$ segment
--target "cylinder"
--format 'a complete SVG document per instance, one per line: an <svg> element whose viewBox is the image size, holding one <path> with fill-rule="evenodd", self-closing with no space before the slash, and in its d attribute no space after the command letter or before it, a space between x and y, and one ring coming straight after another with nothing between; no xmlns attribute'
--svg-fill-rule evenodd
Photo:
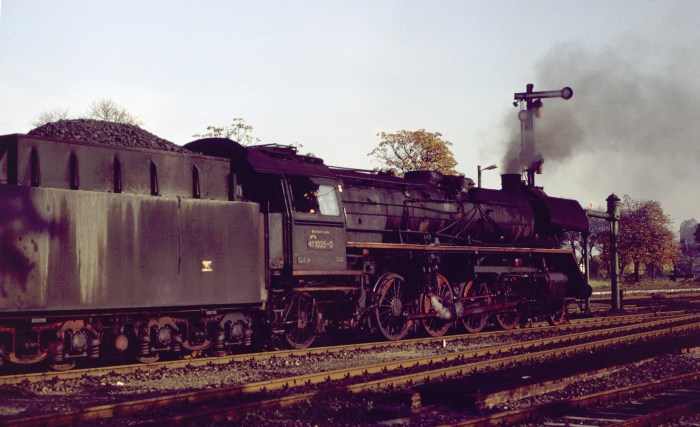
<svg viewBox="0 0 700 427"><path fill-rule="evenodd" d="M566 274L560 272L550 271L543 274L546 281L548 290L547 294L546 303L548 309L553 310L561 307L564 301L566 294L566 287L568 280L568 278Z"/></svg>

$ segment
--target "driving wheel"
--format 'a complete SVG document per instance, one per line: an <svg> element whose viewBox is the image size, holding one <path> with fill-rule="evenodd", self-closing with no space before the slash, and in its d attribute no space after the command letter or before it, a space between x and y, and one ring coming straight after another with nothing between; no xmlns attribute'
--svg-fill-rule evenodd
<svg viewBox="0 0 700 427"><path fill-rule="evenodd" d="M399 340L404 338L409 332L412 322L408 319L406 289L406 285L402 276L392 273L387 273L380 278L377 285L375 313L377 324L383 336L389 340Z"/></svg>
<svg viewBox="0 0 700 427"><path fill-rule="evenodd" d="M428 294L422 294L420 308L422 314L431 314L435 317L424 318L421 323L426 331L430 336L437 337L443 336L449 329L452 323L452 314L449 308L453 303L453 291L447 279L443 276L439 274L438 279L437 291L432 296ZM435 298L436 306L433 305L433 297Z"/></svg>
<svg viewBox="0 0 700 427"><path fill-rule="evenodd" d="M284 335L287 342L292 348L299 349L303 349L309 347L316 338L317 334L316 320L317 314L317 310L314 299L304 293L293 296L287 317L287 328Z"/></svg>
<svg viewBox="0 0 700 427"><path fill-rule="evenodd" d="M475 284L472 280L463 287L462 297L467 298L473 298L473 301L463 301L462 303L465 311L483 306L487 306L491 304L490 293L488 287L485 283ZM478 313L460 318L462 324L467 331L471 333L478 333L482 331L488 323L489 315L488 313Z"/></svg>

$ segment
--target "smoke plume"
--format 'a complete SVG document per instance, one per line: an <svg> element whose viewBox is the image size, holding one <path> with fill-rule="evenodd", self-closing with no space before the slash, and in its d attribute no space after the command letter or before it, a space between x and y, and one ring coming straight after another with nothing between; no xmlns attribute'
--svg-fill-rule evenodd
<svg viewBox="0 0 700 427"><path fill-rule="evenodd" d="M670 193L692 191L694 201L698 199L695 183L700 182L700 96L697 76L700 69L694 54L677 48L656 49L645 43L628 41L613 48L595 51L578 45L560 46L552 51L538 63L534 91L557 90L569 85L575 92L571 100L552 98L543 100L542 118L535 120L535 151L544 156L546 173L560 173L563 167L581 177L575 185L590 187L573 191L578 194L593 197L591 189L600 191L603 199L608 193L628 194L635 198L660 200L665 208L670 207L673 215L693 215L692 209L680 210L681 201L675 200ZM502 164L509 165L509 172L520 172L520 125L512 110L506 120L512 128L509 147ZM694 215L700 216L700 206L694 206L698 211ZM608 187L595 189L595 185Z"/></svg>

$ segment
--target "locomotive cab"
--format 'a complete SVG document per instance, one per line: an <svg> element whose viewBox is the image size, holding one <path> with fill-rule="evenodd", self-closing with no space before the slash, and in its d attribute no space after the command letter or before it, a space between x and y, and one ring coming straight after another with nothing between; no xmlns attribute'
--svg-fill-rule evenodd
<svg viewBox="0 0 700 427"><path fill-rule="evenodd" d="M346 269L345 246L346 241L344 211L339 193L341 188L339 178L318 158L298 154L295 147L274 144L245 147L231 140L222 138L209 138L188 143L185 148L205 154L229 158L239 172L244 198L259 203L265 216L268 245L267 251L268 267L272 276L286 276L285 281L294 276L315 276L341 273Z"/></svg>
<svg viewBox="0 0 700 427"><path fill-rule="evenodd" d="M362 271L348 269L345 212L340 195L342 188L340 178L318 158L298 154L295 146L265 145L246 147L227 139L213 138L191 142L185 148L202 153L228 158L239 173L243 199L258 202L264 215L266 240L267 286L269 290L269 325L275 334L283 335L292 347L302 348L309 345L326 324L338 324L349 315L340 308L347 297L360 289L357 283Z"/></svg>
<svg viewBox="0 0 700 427"><path fill-rule="evenodd" d="M346 264L345 255L345 225L338 193L340 187L335 179L323 178L310 178L306 176L290 176L286 179L289 190L289 203L291 214L290 222L292 243L292 256L291 263L295 275L307 275L328 274L338 270L343 270Z"/></svg>

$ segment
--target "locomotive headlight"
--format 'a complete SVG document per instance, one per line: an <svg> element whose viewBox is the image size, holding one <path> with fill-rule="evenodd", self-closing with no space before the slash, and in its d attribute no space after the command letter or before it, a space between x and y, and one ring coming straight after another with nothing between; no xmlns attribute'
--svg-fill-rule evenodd
<svg viewBox="0 0 700 427"><path fill-rule="evenodd" d="M343 189L342 190L342 185L339 184L337 187L339 193L342 193Z"/></svg>

